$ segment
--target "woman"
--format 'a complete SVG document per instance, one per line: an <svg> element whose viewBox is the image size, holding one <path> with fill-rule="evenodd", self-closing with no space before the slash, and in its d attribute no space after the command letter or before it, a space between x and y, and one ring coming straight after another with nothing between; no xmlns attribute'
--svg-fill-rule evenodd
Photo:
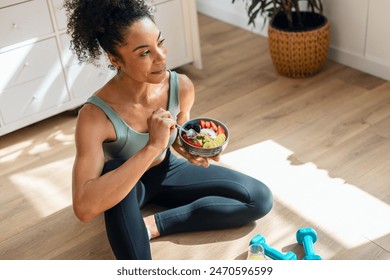
<svg viewBox="0 0 390 280"><path fill-rule="evenodd" d="M110 244L117 259L151 259L149 239L178 232L219 229L242 226L266 215L272 207L272 194L264 184L248 176L226 168L209 164L209 158L195 157L187 153L178 141L175 123L183 124L189 119L195 96L194 86L188 77L166 69L167 50L164 44L164 37L155 24L144 1L128 0L66 0L65 5L69 17L68 31L72 36L72 45L81 62L95 62L104 51L118 73L89 99L80 111L77 122L75 138L76 152L73 173L73 206L75 214L82 221L87 222L104 212L107 233ZM143 218L140 210L149 201L165 207L164 211ZM171 146L181 157L175 157L170 150Z"/></svg>

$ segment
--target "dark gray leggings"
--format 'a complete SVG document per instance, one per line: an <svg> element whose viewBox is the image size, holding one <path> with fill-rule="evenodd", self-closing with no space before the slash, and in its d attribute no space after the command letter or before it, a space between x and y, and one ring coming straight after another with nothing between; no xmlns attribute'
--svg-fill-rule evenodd
<svg viewBox="0 0 390 280"><path fill-rule="evenodd" d="M113 251L117 259L151 259L150 244L140 208L149 202L168 208L163 211L155 214L158 229L161 235L165 235L180 232L211 230L243 226L264 216L271 210L273 202L272 194L268 187L261 182L244 174L219 166L211 165L207 168L190 164L187 160L175 157L169 150L163 162L147 171L128 195L118 204L105 212L105 221L108 238ZM105 173L116 168L121 165L124 161L113 160L106 163L103 172Z"/></svg>

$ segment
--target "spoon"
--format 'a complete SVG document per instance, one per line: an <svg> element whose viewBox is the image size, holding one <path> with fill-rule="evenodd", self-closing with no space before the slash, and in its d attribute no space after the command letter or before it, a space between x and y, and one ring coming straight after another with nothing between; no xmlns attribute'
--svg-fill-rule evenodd
<svg viewBox="0 0 390 280"><path fill-rule="evenodd" d="M178 124L176 122L175 126L179 129L180 129L185 132L188 138L190 139L194 139L197 135L198 134L194 129L190 129L188 130L184 128Z"/></svg>

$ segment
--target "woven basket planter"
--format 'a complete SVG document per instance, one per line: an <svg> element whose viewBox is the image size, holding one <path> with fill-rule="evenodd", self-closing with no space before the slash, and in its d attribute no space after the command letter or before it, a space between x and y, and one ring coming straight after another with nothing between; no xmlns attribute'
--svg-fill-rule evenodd
<svg viewBox="0 0 390 280"><path fill-rule="evenodd" d="M330 43L330 25L328 20L324 17L323 24L317 28L306 31L284 31L274 26L273 22L271 22L268 28L268 32L269 48L272 61L276 69L281 75L293 78L303 78L312 76L318 73L325 63Z"/></svg>

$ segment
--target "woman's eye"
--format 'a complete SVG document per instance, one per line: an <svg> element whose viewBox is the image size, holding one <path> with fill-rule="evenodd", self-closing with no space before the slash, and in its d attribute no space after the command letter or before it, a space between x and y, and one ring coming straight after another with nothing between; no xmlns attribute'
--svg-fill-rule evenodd
<svg viewBox="0 0 390 280"><path fill-rule="evenodd" d="M150 50L146 50L142 52L141 52L140 56L146 56L150 54L151 52ZM165 40L166 39L163 39L158 42L158 46L162 46L164 44Z"/></svg>

